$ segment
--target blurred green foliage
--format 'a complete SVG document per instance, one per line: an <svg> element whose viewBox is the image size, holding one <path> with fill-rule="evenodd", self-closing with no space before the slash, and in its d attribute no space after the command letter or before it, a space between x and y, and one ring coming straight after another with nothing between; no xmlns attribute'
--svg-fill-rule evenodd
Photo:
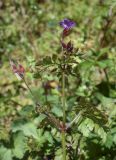
<svg viewBox="0 0 116 160"><path fill-rule="evenodd" d="M60 102L61 95L60 90L60 79L58 72L51 72L48 66L59 61L57 56L60 50L59 42L61 30L59 26L59 21L65 18L73 19L76 23L76 26L73 31L70 38L73 40L74 46L83 57L72 57L71 61L78 63L78 68L75 64L71 66L71 74L75 76L73 77L67 72L66 94L67 98L67 106L66 110L67 118L67 122L70 122L77 113L84 108L86 109L81 120L69 132L67 136L67 159L72 160L116 160L116 47L115 49L116 39L115 33L116 25L116 2L113 0L33 0L0 0L0 160L53 160L61 160L61 153L60 132L53 126L46 122L46 118L43 114L37 115L34 111L34 104L33 99L27 91L25 84L17 80L10 69L9 58L14 58L24 65L26 70L26 78L32 89L36 100L39 98L42 104L47 104L52 113L61 120L62 114L62 110ZM47 101L44 92L43 83L53 81L59 84L59 90L56 88L50 90L47 96Z"/></svg>

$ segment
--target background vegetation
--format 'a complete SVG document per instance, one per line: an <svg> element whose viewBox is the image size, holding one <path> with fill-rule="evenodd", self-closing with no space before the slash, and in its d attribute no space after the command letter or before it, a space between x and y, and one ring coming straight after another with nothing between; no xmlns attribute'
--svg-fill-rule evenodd
<svg viewBox="0 0 116 160"><path fill-rule="evenodd" d="M49 58L44 58L50 56L54 61L56 56L52 55L59 55L60 49L59 41L61 30L58 22L65 18L73 19L76 23L76 26L71 35L74 46L84 58L76 57L76 62L78 62L78 68L72 72L76 73L75 78L67 74L67 82L66 86L67 98L67 108L66 112L67 116L67 122L70 122L73 118L75 114L85 107L87 111L82 120L78 125L76 124L69 132L66 139L67 143L67 159L72 160L116 160L116 47L115 49L116 39L115 33L116 25L116 13L116 2L112 0L28 0L0 0L0 160L53 160L51 159L61 160L62 152L60 138L60 132L53 126L48 123L44 114L37 115L34 111L34 102L24 83L22 81L18 81L12 72L9 62L9 58L13 58L17 60L25 67L26 73L26 78L34 94L35 100L39 99L43 105L47 104L49 106L51 113L55 115L57 118L62 119L62 109L59 100L61 96L61 90L60 77L55 73L48 69ZM56 87L52 87L48 89L47 99L46 101L45 84L52 81L54 82ZM96 109L102 110L98 113ZM72 66L74 70L76 66ZM40 60L42 63L40 66Z"/></svg>

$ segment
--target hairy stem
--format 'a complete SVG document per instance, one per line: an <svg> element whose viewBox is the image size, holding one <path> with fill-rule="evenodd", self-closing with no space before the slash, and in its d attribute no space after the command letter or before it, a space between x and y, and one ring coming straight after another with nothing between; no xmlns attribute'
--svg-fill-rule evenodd
<svg viewBox="0 0 116 160"><path fill-rule="evenodd" d="M66 121L65 107L65 74L66 73L62 72L62 100L63 114L63 120L64 126Z"/></svg>
<svg viewBox="0 0 116 160"><path fill-rule="evenodd" d="M65 137L65 133L66 132L62 131L62 143L63 155L62 159L65 160L66 160L66 144Z"/></svg>
<svg viewBox="0 0 116 160"><path fill-rule="evenodd" d="M65 107L65 74L63 70L62 75L62 100L63 114L63 126L65 126L66 120ZM66 160L66 143L65 136L65 132L66 131L62 130L62 144L63 154L63 158L61 159Z"/></svg>

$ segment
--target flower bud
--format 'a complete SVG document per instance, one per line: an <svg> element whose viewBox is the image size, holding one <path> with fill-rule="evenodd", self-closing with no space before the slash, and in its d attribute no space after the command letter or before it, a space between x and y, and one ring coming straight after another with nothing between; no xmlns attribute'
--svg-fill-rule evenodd
<svg viewBox="0 0 116 160"><path fill-rule="evenodd" d="M24 68L21 64L15 64L14 60L10 60L10 64L13 71L17 78L20 80L24 78L25 69Z"/></svg>

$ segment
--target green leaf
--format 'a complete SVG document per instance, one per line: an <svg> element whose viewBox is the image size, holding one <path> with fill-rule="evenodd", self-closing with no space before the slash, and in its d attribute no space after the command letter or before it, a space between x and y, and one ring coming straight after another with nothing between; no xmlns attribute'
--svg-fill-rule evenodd
<svg viewBox="0 0 116 160"><path fill-rule="evenodd" d="M86 122L82 122L79 126L78 128L81 132L83 135L83 136L88 137L89 137L90 131L87 127L88 126L84 123Z"/></svg>
<svg viewBox="0 0 116 160"><path fill-rule="evenodd" d="M58 58L57 55L58 54L53 54L52 57L53 62L56 62Z"/></svg>
<svg viewBox="0 0 116 160"><path fill-rule="evenodd" d="M43 129L38 129L38 140L37 138L38 145L40 148L44 146L43 145L47 140L48 139L44 136L43 131Z"/></svg>
<svg viewBox="0 0 116 160"><path fill-rule="evenodd" d="M50 56L46 56L43 60L43 65L48 65L52 64L52 60Z"/></svg>
<svg viewBox="0 0 116 160"><path fill-rule="evenodd" d="M21 130L23 125L28 122L23 119L18 119L14 121L11 126L12 132L16 132Z"/></svg>
<svg viewBox="0 0 116 160"><path fill-rule="evenodd" d="M60 107L58 106L54 106L52 109L52 111L56 116L61 117L63 116L63 113Z"/></svg>
<svg viewBox="0 0 116 160"><path fill-rule="evenodd" d="M106 143L105 141L105 146L110 149L112 147L113 143L113 136L111 134L107 134Z"/></svg>
<svg viewBox="0 0 116 160"><path fill-rule="evenodd" d="M97 64L102 68L110 67L114 65L113 64L112 60L108 59L106 60L98 61Z"/></svg>
<svg viewBox="0 0 116 160"><path fill-rule="evenodd" d="M35 124L30 122L26 122L22 120L20 120L15 122L14 122L12 126L12 131L14 132L19 131L23 131L24 135L27 136L31 136L36 139L38 139L37 128Z"/></svg>
<svg viewBox="0 0 116 160"><path fill-rule="evenodd" d="M45 137L49 142L50 143L52 144L53 143L53 139L51 134L49 133L51 132L46 131L44 134Z"/></svg>
<svg viewBox="0 0 116 160"><path fill-rule="evenodd" d="M62 158L62 149L58 149L55 153L55 160L61 160Z"/></svg>
<svg viewBox="0 0 116 160"><path fill-rule="evenodd" d="M27 148L26 142L26 138L23 133L24 132L18 132L17 134L16 132L13 138L14 140L14 147L13 152L14 156L18 157L16 158L22 159L26 151L26 146Z"/></svg>
<svg viewBox="0 0 116 160"><path fill-rule="evenodd" d="M108 98L99 93L96 93L96 97L102 102L102 105L106 108L110 108L114 106L114 100L112 98Z"/></svg>
<svg viewBox="0 0 116 160"><path fill-rule="evenodd" d="M100 137L102 138L103 142L105 142L106 141L107 135L103 128L100 127L97 132Z"/></svg>
<svg viewBox="0 0 116 160"><path fill-rule="evenodd" d="M93 120L89 119L87 119L85 123L86 123L88 129L91 131L94 129L94 124Z"/></svg>
<svg viewBox="0 0 116 160"><path fill-rule="evenodd" d="M41 76L40 72L37 72L33 74L33 78L38 79L36 78L41 78Z"/></svg>
<svg viewBox="0 0 116 160"><path fill-rule="evenodd" d="M100 110L96 107L90 102L85 99L86 98L81 98L77 107L75 108L77 112L78 111L79 113L79 110L85 109L85 110L83 114L85 118L86 117L92 120L93 120L93 122L98 124L102 126L104 126L107 122L108 118L107 120L107 117L104 112Z"/></svg>
<svg viewBox="0 0 116 160"><path fill-rule="evenodd" d="M26 116L26 117L30 115L31 113L32 115L32 112L34 109L32 105L27 105L23 107L19 113L21 116Z"/></svg>
<svg viewBox="0 0 116 160"><path fill-rule="evenodd" d="M116 133L113 137L113 141L116 146Z"/></svg>
<svg viewBox="0 0 116 160"><path fill-rule="evenodd" d="M11 149L8 149L2 146L0 148L0 160L12 160L12 154Z"/></svg>
<svg viewBox="0 0 116 160"><path fill-rule="evenodd" d="M58 104L58 100L59 100L58 94L55 95L54 93L54 95L50 96L52 95L48 95L47 98L47 99L50 104L57 105ZM57 93L58 93L57 89L56 92ZM54 88L53 90L55 90Z"/></svg>
<svg viewBox="0 0 116 160"><path fill-rule="evenodd" d="M24 133L26 136L31 136L36 139L38 139L37 129L35 125L32 123L28 123L24 125L23 125L21 129Z"/></svg>
<svg viewBox="0 0 116 160"><path fill-rule="evenodd" d="M94 64L96 62L89 60L82 62L79 66L79 68L83 71L89 70Z"/></svg>
<svg viewBox="0 0 116 160"><path fill-rule="evenodd" d="M40 114L37 118L34 119L34 122L36 126L40 124L46 117L44 114Z"/></svg>

